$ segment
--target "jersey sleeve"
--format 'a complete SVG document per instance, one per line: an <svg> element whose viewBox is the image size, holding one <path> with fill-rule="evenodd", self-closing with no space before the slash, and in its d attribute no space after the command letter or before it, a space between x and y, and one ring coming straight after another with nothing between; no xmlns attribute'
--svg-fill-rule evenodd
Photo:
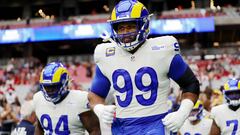
<svg viewBox="0 0 240 135"><path fill-rule="evenodd" d="M169 39L168 43L169 45L169 53L168 57L170 57L170 60L168 73L168 77L172 79L180 86L184 93L187 92L193 93L198 95L200 90L200 87L198 79L196 77L189 66L185 62L180 54L180 49L179 45L177 41L174 37L170 36Z"/></svg>
<svg viewBox="0 0 240 135"><path fill-rule="evenodd" d="M217 118L217 111L216 107L214 107L211 109L210 118L214 120L218 127L219 127L220 123L220 122Z"/></svg>
<svg viewBox="0 0 240 135"><path fill-rule="evenodd" d="M169 64L168 78L169 77L175 81L181 77L184 73L187 67L187 65L184 61L181 55L180 54L180 47L178 42L176 38L172 36L165 36L162 41L163 42L167 45L165 45L167 51L167 55L169 62L170 66Z"/></svg>
<svg viewBox="0 0 240 135"><path fill-rule="evenodd" d="M94 60L96 64L95 74L91 84L90 91L103 98L106 98L109 92L110 88L111 85L109 80L104 73L102 69L103 69L104 65L105 66L103 58L104 59L106 55L106 50L105 46L109 45L107 44L100 44L95 48L94 55Z"/></svg>
<svg viewBox="0 0 240 135"><path fill-rule="evenodd" d="M180 54L180 47L178 42L176 38L172 36L164 36L163 40L161 41L164 42L166 49L167 51L168 49L168 53L173 56L177 54Z"/></svg>
<svg viewBox="0 0 240 135"><path fill-rule="evenodd" d="M79 103L77 103L81 106L79 107L80 109L80 113L82 113L90 110L88 96L88 92L84 91L75 91L74 95L75 94L74 98L75 96L77 101L78 100Z"/></svg>
<svg viewBox="0 0 240 135"><path fill-rule="evenodd" d="M94 61L97 65L98 64L103 56L103 52L104 50L102 46L105 44L100 44L98 45L97 45L94 51Z"/></svg>
<svg viewBox="0 0 240 135"><path fill-rule="evenodd" d="M110 89L111 84L110 83L110 82L107 77L103 74L98 66L96 66L95 75L92 82L91 89L90 88L91 92L92 92L103 98L106 98Z"/></svg>
<svg viewBox="0 0 240 135"><path fill-rule="evenodd" d="M32 103L33 110L36 110L36 106L41 95L39 95L43 93L40 91L38 91L38 92L34 94L33 98Z"/></svg>
<svg viewBox="0 0 240 135"><path fill-rule="evenodd" d="M181 56L180 54L176 54L173 58L171 62L168 74L169 77L175 81L177 81L185 72L188 66L184 61Z"/></svg>

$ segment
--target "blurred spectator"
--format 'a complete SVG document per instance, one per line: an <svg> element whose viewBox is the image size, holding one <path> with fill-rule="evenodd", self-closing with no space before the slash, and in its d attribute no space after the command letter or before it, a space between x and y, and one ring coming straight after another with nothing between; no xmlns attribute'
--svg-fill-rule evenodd
<svg viewBox="0 0 240 135"><path fill-rule="evenodd" d="M24 102L21 108L21 115L23 119L21 121L16 127L11 134L12 135L34 135L34 131L35 129L34 124L36 120L36 114L35 114L33 105L32 100L31 100Z"/></svg>
<svg viewBox="0 0 240 135"><path fill-rule="evenodd" d="M0 115L2 123L2 131L9 132L10 132L15 125L19 122L19 120L16 115L13 111L13 107L9 104L8 105L7 100L3 100L3 110Z"/></svg>
<svg viewBox="0 0 240 135"><path fill-rule="evenodd" d="M29 91L26 96L25 99L25 101L29 101L33 99L33 96L35 92L31 91Z"/></svg>
<svg viewBox="0 0 240 135"><path fill-rule="evenodd" d="M20 103L17 95L16 94L15 89L12 84L8 84L10 85L7 87L7 90L5 94L6 96L7 102L10 104L15 104L19 106L20 106Z"/></svg>

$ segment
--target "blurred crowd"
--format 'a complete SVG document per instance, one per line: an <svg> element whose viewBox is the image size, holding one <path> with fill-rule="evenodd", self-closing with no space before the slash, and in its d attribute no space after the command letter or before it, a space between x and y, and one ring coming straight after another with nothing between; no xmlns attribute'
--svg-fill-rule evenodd
<svg viewBox="0 0 240 135"><path fill-rule="evenodd" d="M21 120L20 110L22 102L27 101L32 99L34 93L39 90L38 83L40 72L44 65L38 59L34 58L30 58L28 59L10 59L6 65L0 67L0 127L2 131L7 131L12 130L14 126ZM201 91L200 98L203 102L206 112L210 111L212 107L223 103L224 101L223 95L221 91L222 89L222 85L230 78L239 78L240 64L240 60L239 56L222 55L222 57L213 59L205 60L195 60L190 57L186 57L186 61L190 66L197 76L201 84ZM85 84L90 84L92 78L94 74L95 65L90 61L85 61L81 62L65 62L67 68L71 76L71 82L70 89L81 90L86 90ZM172 87L172 91L169 94L169 103L173 106L172 110L177 109L180 98L178 96L179 92L179 87L177 87L177 93ZM26 84L29 89L25 95L16 93L20 86L25 86ZM20 102L20 98L24 100Z"/></svg>

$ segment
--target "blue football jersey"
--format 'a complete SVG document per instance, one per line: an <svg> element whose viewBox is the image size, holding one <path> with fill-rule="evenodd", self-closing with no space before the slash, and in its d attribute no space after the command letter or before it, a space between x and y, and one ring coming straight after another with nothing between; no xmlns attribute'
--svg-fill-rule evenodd
<svg viewBox="0 0 240 135"><path fill-rule="evenodd" d="M12 132L11 135L34 135L35 127L33 124L26 120L22 120L16 127Z"/></svg>

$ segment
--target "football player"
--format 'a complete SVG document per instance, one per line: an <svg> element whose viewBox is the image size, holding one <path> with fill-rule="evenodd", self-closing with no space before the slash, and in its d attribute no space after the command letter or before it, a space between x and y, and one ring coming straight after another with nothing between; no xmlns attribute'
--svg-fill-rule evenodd
<svg viewBox="0 0 240 135"><path fill-rule="evenodd" d="M230 79L224 86L223 92L226 103L213 107L211 111L211 117L212 117L214 121L212 126L211 129L211 135L240 135L240 127L239 123L240 119L240 108L239 110L240 104L240 80L236 79Z"/></svg>
<svg viewBox="0 0 240 135"><path fill-rule="evenodd" d="M180 129L178 135L209 135L211 127L213 120L205 117L203 115L203 106L202 101L198 100L196 103L189 116L188 119L186 119L183 125Z"/></svg>
<svg viewBox="0 0 240 135"><path fill-rule="evenodd" d="M85 135L85 128L89 133L91 135L99 135L100 133L99 122L97 117L89 108L87 96L88 92L77 90L68 90L69 78L69 74L67 70L62 63L56 62L49 63L42 71L40 78L40 86L41 90L35 94L33 98L33 102L35 107L35 111L38 119L38 125L36 126L35 133L37 135L41 134L54 135Z"/></svg>
<svg viewBox="0 0 240 135"><path fill-rule="evenodd" d="M149 39L147 39L149 32L149 24L150 16L148 11L143 4L136 0L121 0L115 7L112 12L110 23L112 27L112 39L110 39L111 43L104 43L97 46L94 53L94 57L96 65L96 72L93 80L89 97L91 107L97 115L102 121L111 125L112 122L112 131L113 135L151 135L155 134L160 135L165 135L165 128L175 132L179 129L191 111L198 98L199 90L199 82L189 67L184 61L179 53L180 48L176 39L171 36L166 36ZM170 89L170 78L177 82L183 90L181 105L177 112L168 113L168 106L167 102ZM114 97L116 106L105 104L105 99L111 89L114 91ZM116 118L113 122L114 115Z"/></svg>

